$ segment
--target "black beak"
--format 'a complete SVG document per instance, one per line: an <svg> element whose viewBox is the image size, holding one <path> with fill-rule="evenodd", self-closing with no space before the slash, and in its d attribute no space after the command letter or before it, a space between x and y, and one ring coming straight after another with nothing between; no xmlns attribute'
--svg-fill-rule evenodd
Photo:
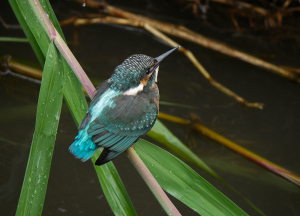
<svg viewBox="0 0 300 216"><path fill-rule="evenodd" d="M176 47L170 50L159 56L155 58L157 61L156 67L158 67L161 62L168 56L175 51L181 47L179 46L177 47Z"/></svg>

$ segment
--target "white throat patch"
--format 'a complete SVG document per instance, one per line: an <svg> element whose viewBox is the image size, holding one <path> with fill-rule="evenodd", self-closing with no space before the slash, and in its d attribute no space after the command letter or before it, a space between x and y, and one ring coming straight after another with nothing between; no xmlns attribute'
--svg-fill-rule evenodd
<svg viewBox="0 0 300 216"><path fill-rule="evenodd" d="M155 82L157 82L158 73L159 69L159 66L158 66L155 71Z"/></svg>
<svg viewBox="0 0 300 216"><path fill-rule="evenodd" d="M143 91L144 85L141 83L140 82L139 86L132 88L131 88L123 93L123 95L129 95L133 96L138 94L138 92Z"/></svg>

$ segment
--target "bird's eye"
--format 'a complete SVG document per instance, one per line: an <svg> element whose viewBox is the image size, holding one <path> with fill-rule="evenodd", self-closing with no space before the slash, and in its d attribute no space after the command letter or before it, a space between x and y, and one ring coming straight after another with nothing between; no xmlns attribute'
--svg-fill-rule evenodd
<svg viewBox="0 0 300 216"><path fill-rule="evenodd" d="M148 75L154 71L156 67L156 62L155 65L148 69L146 73Z"/></svg>
<svg viewBox="0 0 300 216"><path fill-rule="evenodd" d="M147 75L151 73L152 69L153 68L149 68L146 72Z"/></svg>

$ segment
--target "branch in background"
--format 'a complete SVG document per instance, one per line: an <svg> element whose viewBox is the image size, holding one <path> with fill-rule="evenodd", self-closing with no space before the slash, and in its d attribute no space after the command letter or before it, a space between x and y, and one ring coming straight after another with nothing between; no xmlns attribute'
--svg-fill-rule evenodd
<svg viewBox="0 0 300 216"><path fill-rule="evenodd" d="M245 2L233 0L212 0L210 1L225 5L232 6L234 11L234 12L242 16L249 18L249 19L254 18L260 18L264 19L265 25L267 27L272 27L281 26L282 24L283 17L289 15L289 14L300 10L300 7L289 7L292 2L292 0L286 0L282 6L276 6L276 2L272 2L274 3L271 9L269 10L259 6ZM267 5L271 7L271 3ZM252 27L254 26L250 24L251 28ZM234 23L235 25L236 27L236 23Z"/></svg>
<svg viewBox="0 0 300 216"><path fill-rule="evenodd" d="M250 55L243 52L239 51L224 44L208 38L184 27L160 21L146 17L141 15L137 15L106 4L100 3L93 0L86 0L86 5L96 9L105 8L108 14L119 17L124 18L131 20L143 22L147 23L150 25L163 32L186 40L200 45L207 48L214 50L249 63L254 65L268 70L274 73L282 76L288 79L300 82L300 78L295 74L289 71ZM73 0L77 2L81 2L81 0Z"/></svg>
<svg viewBox="0 0 300 216"><path fill-rule="evenodd" d="M255 6L248 3L239 1L225 0L213 0L211 1L215 2L232 6L234 6L240 9L245 9L256 12L257 13L263 16L267 16L271 13L265 9L261 7Z"/></svg>
<svg viewBox="0 0 300 216"><path fill-rule="evenodd" d="M2 18L0 15L0 21L5 28L8 29L21 29L23 28L19 25L12 25L6 24L6 23Z"/></svg>
<svg viewBox="0 0 300 216"><path fill-rule="evenodd" d="M77 19L74 23L75 27L76 26L87 24L106 23L112 23L122 25L127 25L137 27L141 27L143 28L168 44L173 47L177 47L180 45L162 33L152 26L147 23L143 22L135 21L119 18L108 16L107 17L90 19ZM185 54L188 58L200 72L212 85L224 93L233 98L244 105L249 107L253 107L261 109L263 108L263 104L259 103L250 103L218 82L214 80L206 70L200 63L196 58L191 51L188 50L181 46L179 49L179 51Z"/></svg>
<svg viewBox="0 0 300 216"><path fill-rule="evenodd" d="M37 69L20 63L12 60L11 56L5 56L1 59L0 60L0 71L3 71L10 70L13 72L15 72L32 78L40 80L42 79L42 74L43 74L42 70ZM85 95L87 95L87 94L84 88L82 86L82 89Z"/></svg>
<svg viewBox="0 0 300 216"><path fill-rule="evenodd" d="M293 173L269 161L242 147L228 139L220 135L204 126L199 123L195 123L194 125L193 123L193 128L204 135L234 151L263 167L281 176L299 186L300 186L300 177ZM180 124L187 125L191 123L191 121L177 117L167 114L160 112L158 116L158 118L170 121L176 123Z"/></svg>
<svg viewBox="0 0 300 216"><path fill-rule="evenodd" d="M11 56L6 55L8 56L4 56L0 61L0 70L3 71L10 70L26 76L40 80L42 79L42 71L40 70L26 65L13 61L11 57Z"/></svg>

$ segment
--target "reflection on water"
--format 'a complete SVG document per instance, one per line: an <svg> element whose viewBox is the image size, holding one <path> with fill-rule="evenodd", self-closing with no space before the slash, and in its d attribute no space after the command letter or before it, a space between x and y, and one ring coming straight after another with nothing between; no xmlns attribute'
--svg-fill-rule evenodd
<svg viewBox="0 0 300 216"><path fill-rule="evenodd" d="M300 85L289 81L246 63L228 57L182 40L176 40L191 51L216 80L250 101L265 103L265 108L261 110L244 107L221 93L208 83L182 53L176 53L168 58L161 67L158 80L162 101L189 105L198 108L193 110L182 107L161 105L161 111L185 118L192 112L198 116L205 125L256 153L300 175L299 163L300 95ZM39 84L7 74L0 76L0 197L1 214L14 216L25 170L35 122L35 115L39 88ZM67 151L77 133L77 129L64 103L55 149L43 215L113 215L104 196L90 162L83 163L76 159ZM251 201L267 215L300 215L300 188L273 174L206 138L193 133L195 144L190 147L226 181ZM144 31L108 25L81 26L79 33L79 46L71 45L72 50L90 77L97 80L107 79L117 65L130 55L140 53L156 56L170 48ZM113 161L121 176L139 215L166 215L126 157L122 155ZM192 28L217 39L222 39L244 50L264 56L272 55L275 63L294 65L298 56L289 56L288 53L283 53L273 44L266 42L262 43L242 37L238 38L202 27L192 19L184 18L184 22ZM197 168L193 167L197 172L225 194L250 215L258 215L247 203L219 182ZM36 60L28 44L0 43L1 53L32 61ZM61 19L75 14L83 10L73 4L59 4L55 6L58 15ZM163 123L186 144L186 128L168 122ZM172 199L183 215L198 215L178 201ZM68 41L72 41L73 26L65 26L63 30ZM13 36L22 35L21 31L4 30L1 25L1 34ZM15 21L7 9L2 17Z"/></svg>

